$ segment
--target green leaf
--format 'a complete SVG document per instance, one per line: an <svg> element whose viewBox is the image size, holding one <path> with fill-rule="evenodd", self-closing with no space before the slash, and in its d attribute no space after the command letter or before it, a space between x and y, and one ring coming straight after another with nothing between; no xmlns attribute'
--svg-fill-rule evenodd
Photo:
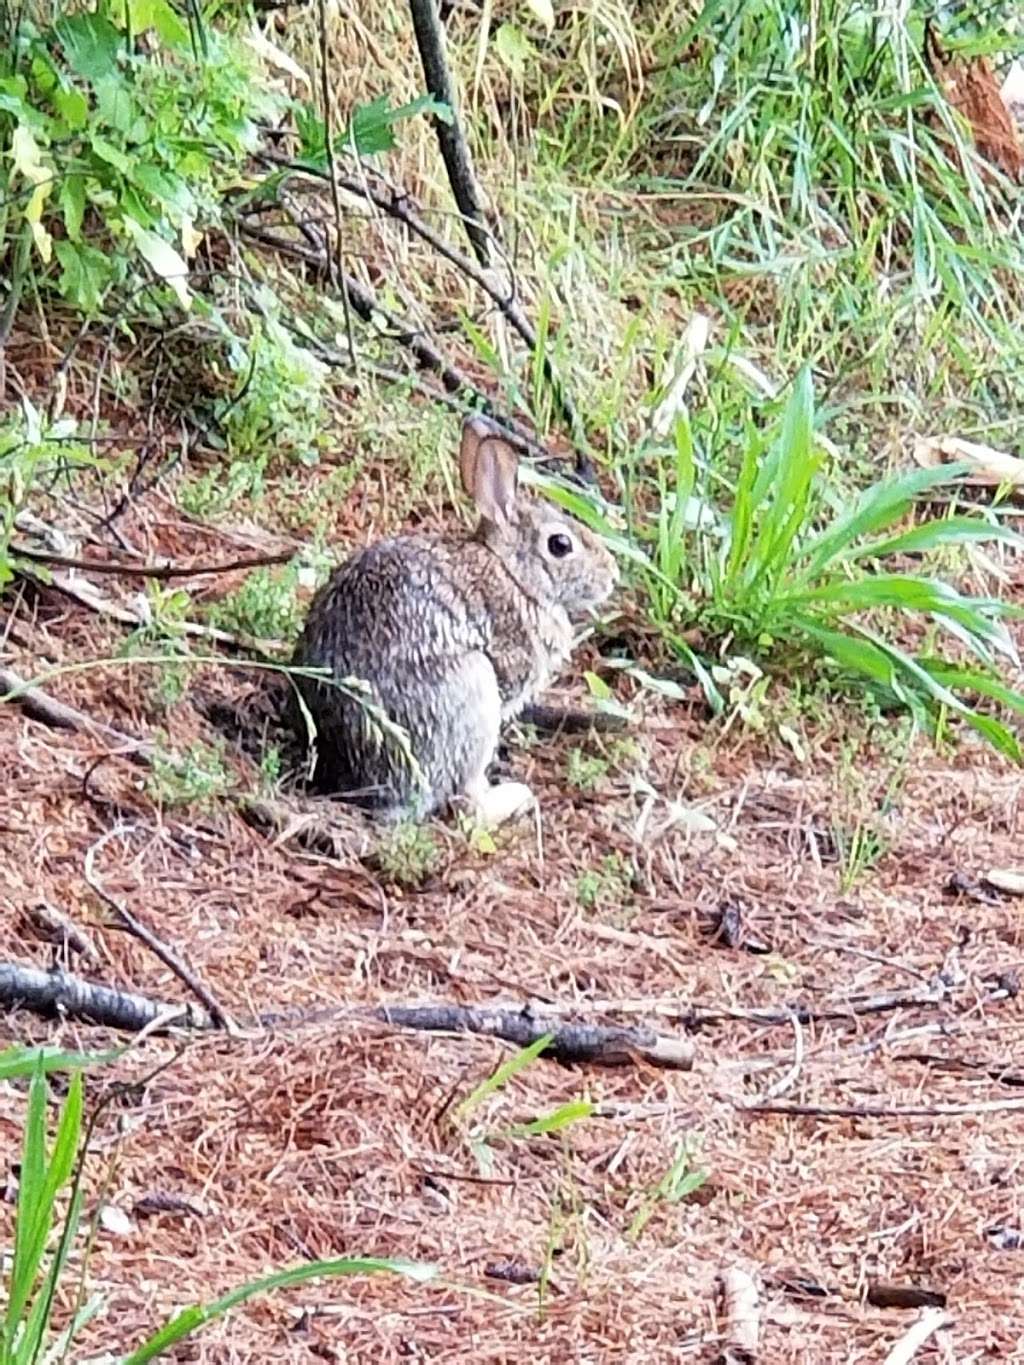
<svg viewBox="0 0 1024 1365"><path fill-rule="evenodd" d="M164 171L145 162L139 162L130 170L130 178L134 185L155 200L179 214L193 214L195 210L195 200L186 183L182 178L171 172Z"/></svg>
<svg viewBox="0 0 1024 1365"><path fill-rule="evenodd" d="M134 159L125 153L108 140L102 137L93 135L89 144L93 154L103 162L125 175L129 174L134 164Z"/></svg>
<svg viewBox="0 0 1024 1365"><path fill-rule="evenodd" d="M584 1101L573 1101L560 1106L547 1115L538 1118L526 1123L514 1125L499 1136L510 1138L517 1138L543 1135L556 1132L576 1122L592 1116L596 1110L595 1103Z"/></svg>
<svg viewBox="0 0 1024 1365"><path fill-rule="evenodd" d="M800 577L805 581L811 581L844 549L860 539L892 524L906 514L916 497L966 472L970 466L962 464L935 469L915 470L896 479L878 482L863 491L855 500L849 512L839 517L804 546L804 565Z"/></svg>
<svg viewBox="0 0 1024 1365"><path fill-rule="evenodd" d="M171 288L178 298L183 308L187 310L191 304L191 294L187 283L188 267L184 259L173 246L155 233L145 228L135 220L126 216L123 221L125 227L143 258L160 278Z"/></svg>
<svg viewBox="0 0 1024 1365"><path fill-rule="evenodd" d="M83 243L57 239L54 243L54 250L62 269L59 284L61 294L87 315L94 315L99 311L104 295L114 277L114 265L108 255Z"/></svg>
<svg viewBox="0 0 1024 1365"><path fill-rule="evenodd" d="M124 135L130 132L138 117L138 111L128 85L119 74L112 74L96 80L94 88L98 113L103 122L109 127Z"/></svg>
<svg viewBox="0 0 1024 1365"><path fill-rule="evenodd" d="M88 125L89 105L86 97L78 88L59 84L53 90L51 97L54 106L70 131L75 132L83 129Z"/></svg>
<svg viewBox="0 0 1024 1365"><path fill-rule="evenodd" d="M501 24L495 32L493 42L494 50L497 56L517 80L522 80L527 62L536 57L536 50L519 27L507 22Z"/></svg>
<svg viewBox="0 0 1024 1365"><path fill-rule="evenodd" d="M398 145L393 130L395 124L421 113L427 113L447 123L451 123L453 115L449 106L436 100L432 95L426 94L404 105L391 109L389 95L383 95L368 104L357 106L353 112L349 128L339 139L339 146L347 150L354 147L357 154L368 156L394 149Z"/></svg>
<svg viewBox="0 0 1024 1365"><path fill-rule="evenodd" d="M883 558L891 555L920 553L953 544L986 542L996 540L1011 544L1019 548L1024 546L1024 537L1002 524L986 522L976 517L954 516L924 523L900 534L856 546L842 553L842 561L851 563L866 558Z"/></svg>
<svg viewBox="0 0 1024 1365"><path fill-rule="evenodd" d="M100 13L85 13L59 19L54 26L55 33L64 50L70 67L81 77L94 81L115 71L123 37L110 21Z"/></svg>
<svg viewBox="0 0 1024 1365"><path fill-rule="evenodd" d="M128 0L128 11L132 32L141 33L153 28L164 43L171 47L182 48L189 44L189 32L186 25L165 0Z"/></svg>
<svg viewBox="0 0 1024 1365"><path fill-rule="evenodd" d="M0 1052L0 1082L31 1075L39 1067L45 1072L82 1069L116 1060L123 1054L121 1049L95 1053L70 1052L55 1048L14 1046Z"/></svg>
<svg viewBox="0 0 1024 1365"><path fill-rule="evenodd" d="M86 184L84 176L71 174L64 177L59 187L58 200L68 237L74 242L79 239L86 209Z"/></svg>

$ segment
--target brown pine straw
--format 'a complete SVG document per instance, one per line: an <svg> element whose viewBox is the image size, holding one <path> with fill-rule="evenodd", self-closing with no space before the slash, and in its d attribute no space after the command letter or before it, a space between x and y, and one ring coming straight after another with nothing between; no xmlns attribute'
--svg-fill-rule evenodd
<svg viewBox="0 0 1024 1365"><path fill-rule="evenodd" d="M107 1306L82 1335L75 1358L126 1349L183 1302L210 1298L269 1270L321 1255L401 1256L438 1265L443 1280L422 1286L391 1279L338 1280L249 1303L196 1340L197 1361L409 1360L712 1359L730 1339L716 1285L735 1266L760 1278L759 1360L881 1360L906 1337L918 1311L866 1303L871 1284L895 1286L884 1302L944 1300L949 1324L918 1348L915 1360L1014 1358L1024 1334L1017 1165L1022 1028L1020 1001L1008 987L1022 967L1019 901L976 891L970 874L1018 862L1020 781L979 750L954 767L921 747L887 857L850 894L840 895L826 837L840 779L827 753L799 772L751 741L718 756L701 798L737 841L735 849L677 827L641 848L631 838L638 807L613 771L595 794L573 792L564 778L574 735L513 751L513 763L543 795L543 860L529 826L502 838L495 854L472 853L454 829L439 828L442 868L420 892L388 886L369 862L322 857L253 830L232 809L164 810L147 792L138 768L95 735L59 731L13 707L0 709L1 956L45 965L59 949L39 936L29 905L57 904L97 948L100 966L65 965L126 989L181 999L181 984L138 942L118 931L84 879L86 853L119 820L134 832L98 847L93 871L107 891L177 946L231 1015L400 1000L535 1002L603 1023L680 1020L698 1003L692 1074L533 1065L467 1116L458 1105L512 1050L478 1037L286 1027L261 1038L145 1039L125 1062L89 1078L90 1106L111 1086L173 1062L140 1092L119 1095L100 1121L87 1167L88 1209L105 1179L118 1218L101 1225L87 1274ZM58 699L127 734L151 734L145 679L114 672L67 675L49 685ZM647 709L647 781L678 796L674 765L703 735L701 713ZM76 610L52 630L41 613L34 638L45 657L104 657L117 643L116 625ZM99 1048L115 1035L15 1014L0 1021L7 1040ZM579 904L578 879L613 853L632 859L643 874L592 909ZM707 1183L680 1202L654 1196L686 1140ZM508 1129L582 1099L596 1112L552 1136L508 1138ZM0 1090L0 1151L18 1152L24 1092ZM723 945L713 930L723 903L740 907L743 931L768 953ZM238 699L252 681L207 668L189 682L195 693ZM207 722L186 702L165 717L175 744L211 738ZM858 1112L820 1116L751 1112L765 1102ZM902 998L883 1013L842 1012L851 999ZM31 677L33 660L9 644L11 668ZM799 1067L791 1005L801 1001ZM964 873L956 897L943 895L953 871Z"/></svg>

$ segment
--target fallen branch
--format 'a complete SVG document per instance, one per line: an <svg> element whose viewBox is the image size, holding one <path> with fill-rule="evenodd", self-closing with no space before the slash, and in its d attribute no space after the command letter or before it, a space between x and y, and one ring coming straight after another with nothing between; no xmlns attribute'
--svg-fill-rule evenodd
<svg viewBox="0 0 1024 1365"><path fill-rule="evenodd" d="M593 731L601 733L622 733L627 727L626 717L606 712L585 710L548 704L534 703L525 707L518 717L519 721L546 732L556 734L578 734Z"/></svg>
<svg viewBox="0 0 1024 1365"><path fill-rule="evenodd" d="M942 1309L929 1308L924 1310L918 1320L893 1347L885 1358L884 1365L908 1365L922 1345L933 1335L951 1322L949 1315Z"/></svg>
<svg viewBox="0 0 1024 1365"><path fill-rule="evenodd" d="M495 1037L522 1047L532 1044L549 1032L554 1036L544 1055L561 1062L589 1062L607 1065L624 1065L639 1059L668 1068L688 1070L693 1065L694 1049L690 1040L657 1034L645 1028L603 1027L585 1024L561 1023L541 1013L448 1005L381 1006L373 1011L373 1016L396 1026L426 1031L467 1032Z"/></svg>
<svg viewBox="0 0 1024 1365"><path fill-rule="evenodd" d="M606 1028L553 1021L542 1016L482 1007L426 1004L396 1005L331 1009L293 1014L267 1013L239 1027L266 1029L315 1024L377 1022L396 1029L484 1035L524 1047L551 1032L553 1040L542 1055L558 1062L622 1066L640 1061L664 1068L691 1069L695 1050L689 1040L661 1035L647 1028ZM0 963L0 1007L26 1008L50 1018L55 1012L110 1027L135 1031L161 1020L161 1026L210 1030L216 1021L204 1010L191 1005L176 1005L99 986L62 971L46 972L12 963Z"/></svg>
<svg viewBox="0 0 1024 1365"><path fill-rule="evenodd" d="M14 963L0 963L0 1004L10 1010L23 1008L47 1018L58 1016L80 1019L99 1025L135 1033L160 1021L161 1028L176 1026L197 1030L213 1028L213 1022L203 1010L193 1004L173 1004L91 983L77 976L60 971L48 972Z"/></svg>
<svg viewBox="0 0 1024 1365"><path fill-rule="evenodd" d="M204 564L182 565L168 561L134 564L127 562L79 559L57 553L32 549L12 542L9 550L12 557L85 572L147 578L162 581L175 579L217 575L254 568L289 563L295 556L295 551L281 552L228 561L218 564Z"/></svg>

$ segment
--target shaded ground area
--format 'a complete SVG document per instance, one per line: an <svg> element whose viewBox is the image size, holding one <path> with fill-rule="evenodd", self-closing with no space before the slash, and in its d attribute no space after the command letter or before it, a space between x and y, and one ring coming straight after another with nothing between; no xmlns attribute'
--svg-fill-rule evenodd
<svg viewBox="0 0 1024 1365"><path fill-rule="evenodd" d="M326 857L251 827L226 803L180 810L160 804L141 769L90 737L51 730L10 705L0 709L1 957L43 966L53 959L28 916L41 899L61 908L91 938L98 960L70 968L126 989L178 1000L183 987L138 943L114 930L85 877L87 851L118 825L95 854L94 878L182 952L227 1009L240 1019L276 1009L423 1000L551 1005L587 1022L646 1022L695 1037L694 1070L566 1068L538 1060L468 1115L457 1107L511 1050L487 1039L395 1033L377 1025L297 1024L229 1039L149 1038L90 1082L90 1103L109 1097L93 1138L88 1207L102 1197L124 1216L100 1227L87 1275L107 1307L84 1333L75 1358L129 1346L176 1308L303 1258L348 1255L400 1256L440 1266L442 1281L338 1280L247 1304L178 1353L178 1360L716 1360L727 1328L715 1280L728 1267L747 1268L761 1280L764 1361L882 1360L920 1311L872 1304L895 1289L944 1296L952 1324L919 1353L920 1361L1024 1360L1020 1151L1022 904L979 884L983 872L1020 861L1020 778L971 744L944 758L922 744L888 815L857 805L850 792L885 790L890 761L866 740L852 767L839 759L826 716L809 760L731 733L709 745L704 710L646 701L635 742L562 736L512 744L508 761L543 794L542 838L526 824L480 851L454 829L437 829L438 866L419 889L397 887L371 859ZM60 663L113 656L123 636L83 607L46 588L19 600L9 618L8 662L31 677L41 653ZM47 686L54 695L136 735L155 728L143 671L114 668L63 676ZM101 1030L18 1015L0 1021L6 1039L96 1048L114 1040ZM509 1129L578 1099L594 1103L594 1114L548 1136L508 1136ZM179 745L212 734L209 723L186 699L159 720ZM0 1095L0 1138L8 1170L18 1151L23 1096L10 1087ZM238 676L212 668L190 681L190 696L238 698ZM673 1203L664 1185L673 1166L707 1173L702 1186ZM251 787L258 776L232 749L226 760ZM856 832L876 841L856 876ZM821 1113L773 1112L796 1103Z"/></svg>

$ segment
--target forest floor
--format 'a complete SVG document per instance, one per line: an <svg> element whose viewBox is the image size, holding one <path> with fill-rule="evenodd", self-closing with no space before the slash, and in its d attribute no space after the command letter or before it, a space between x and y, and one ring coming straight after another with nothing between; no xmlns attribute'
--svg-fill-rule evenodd
<svg viewBox="0 0 1024 1365"><path fill-rule="evenodd" d="M399 857L426 859L423 882L357 853L330 857L251 826L227 800L179 808L148 772L107 741L46 726L16 705L0 706L0 957L42 967L57 959L93 980L164 999L183 999L183 986L139 942L114 928L87 875L130 908L181 953L231 1016L401 1002L554 1006L587 1023L644 1023L694 1040L694 1068L562 1066L540 1057L477 1106L458 1107L511 1052L496 1040L323 1020L209 1036L145 1037L116 1067L89 1074L89 1110L106 1098L91 1139L86 1212L104 1203L86 1279L105 1307L78 1339L76 1359L132 1345L182 1304L211 1299L270 1270L319 1256L401 1257L440 1269L429 1283L388 1275L332 1280L254 1300L207 1328L173 1358L206 1361L643 1361L725 1359L732 1325L719 1291L720 1275L739 1268L759 1284L763 1362L882 1361L930 1305L944 1306L948 1322L915 1356L920 1361L1024 1360L1024 1218L1020 1182L1022 901L985 886L986 871L1020 866L1022 778L986 750L963 742L954 754L919 743L891 802L892 755L854 713L802 717L801 754L747 727L709 737L706 707L696 692L688 705L640 696L629 736L512 736L506 763L539 791L541 815L479 848L444 824ZM214 742L211 700L256 705L261 683L241 667L192 670L183 698L159 707L150 671L116 665L126 628L53 585L25 586L6 615L4 662L26 677L93 659L108 663L47 681L50 694L133 736L163 731L178 748ZM159 487L127 505L119 532L145 556L217 561L267 547L251 527L196 529ZM125 1039L76 1021L44 1022L23 1012L0 1019L6 1039L96 1050ZM92 942L94 961L54 951L31 926L38 902L60 908ZM0 1145L9 1172L20 1143L22 1096L0 1089ZM535 1135L508 1131L578 1100L596 1108L557 1131ZM345 507L366 509L389 477L368 464ZM228 741L223 760L242 788L260 783L252 759ZM185 582L195 601L238 585L239 575ZM564 697L582 706L584 653L566 679ZM138 585L107 577L106 600L128 602Z"/></svg>

